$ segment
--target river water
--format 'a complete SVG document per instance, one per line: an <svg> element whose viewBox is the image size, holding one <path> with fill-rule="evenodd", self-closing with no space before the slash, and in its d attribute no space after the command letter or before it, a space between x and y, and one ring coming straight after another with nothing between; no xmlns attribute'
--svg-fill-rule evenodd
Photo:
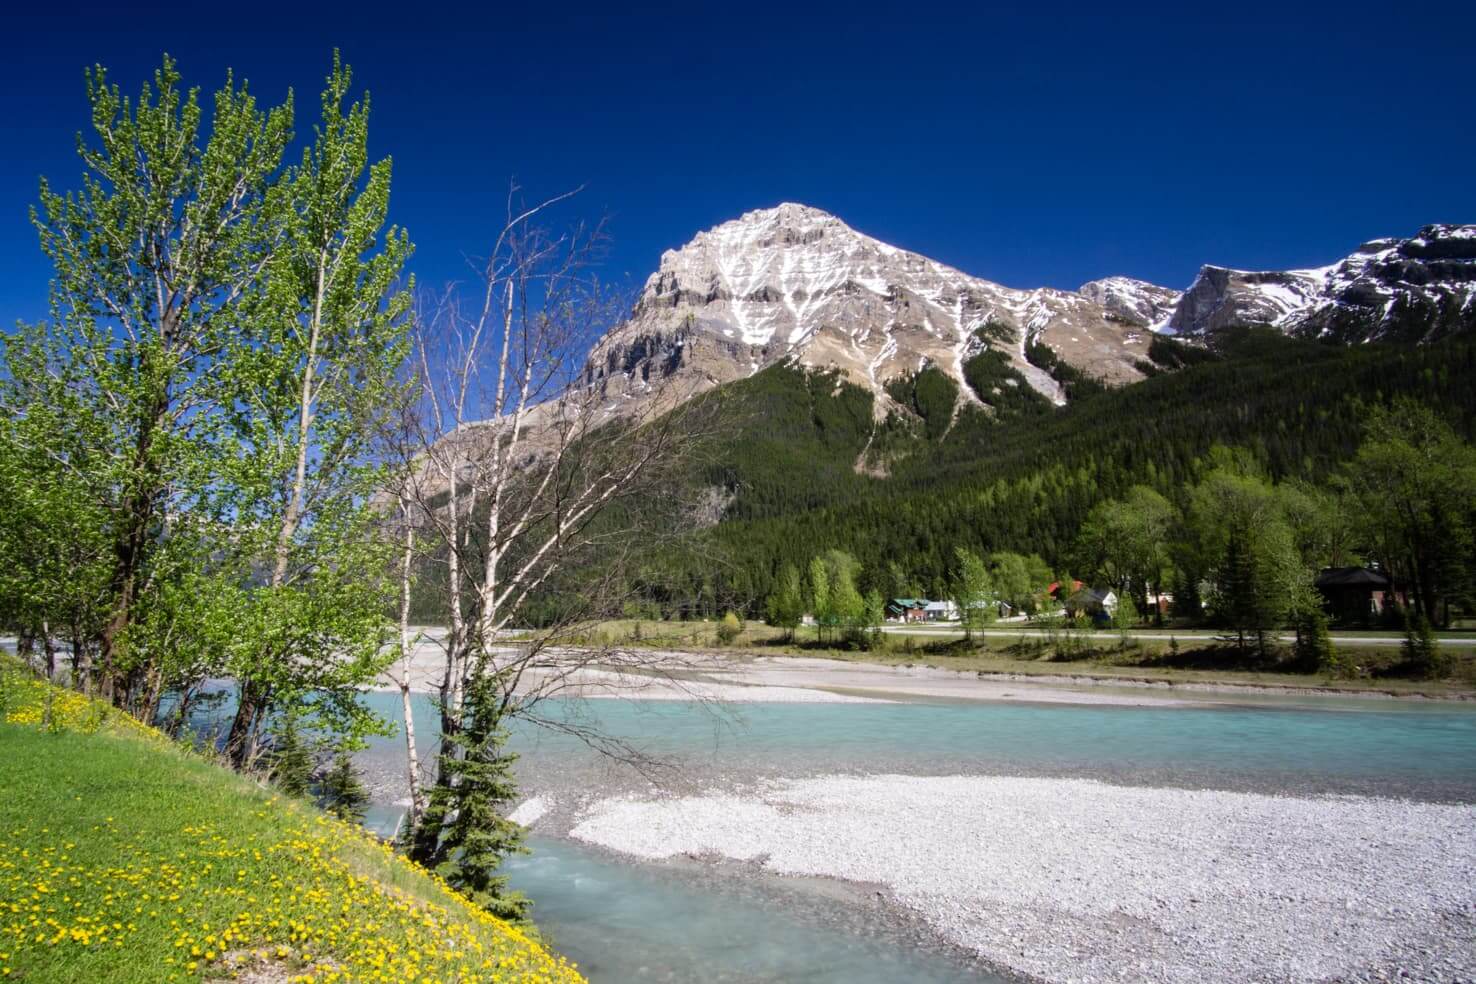
<svg viewBox="0 0 1476 984"><path fill-rule="evenodd" d="M1299 794L1360 794L1444 801L1476 802L1476 710L1454 705L1349 699L1328 701L1264 700L1251 705L1172 707L923 701L888 703L756 703L719 710L686 701L588 701L552 706L565 723L596 726L665 765L656 782L675 792L738 786L763 779L832 773L981 774L1080 776L1121 783ZM596 984L631 981L846 982L861 984L1005 980L938 944L923 929L881 906L865 888L769 877L697 863L647 864L625 861L560 836L583 805L601 796L651 792L653 780L599 756L570 735L521 727L513 735L521 784L548 805L550 816L534 827L533 853L507 865L513 884L533 898L535 920ZM394 824L403 790L400 740L380 740L362 760L378 794L371 824L385 830ZM377 693L374 707L391 719L398 718L398 697ZM434 722L430 700L417 698L417 723L423 734Z"/></svg>

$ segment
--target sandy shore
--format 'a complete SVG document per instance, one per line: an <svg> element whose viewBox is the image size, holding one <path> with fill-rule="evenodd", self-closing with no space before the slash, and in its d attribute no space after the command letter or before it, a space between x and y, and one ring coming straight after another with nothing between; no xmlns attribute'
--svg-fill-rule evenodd
<svg viewBox="0 0 1476 984"><path fill-rule="evenodd" d="M626 697L645 700L703 700L737 702L847 702L914 698L1144 706L1183 706L1202 703L1206 700L1166 694L1135 686L1116 687L1075 680L1063 683L1047 679L1003 679L925 666L890 666L808 657L781 657L672 651L640 652L638 669L618 669L602 665L582 667L570 675L565 694L584 697ZM443 653L436 640L445 636L441 630L428 630L412 656L409 674L412 691L435 692L443 673ZM530 672L530 685L557 669ZM379 689L396 689L388 675L379 682ZM392 672L397 677L402 670L398 663Z"/></svg>
<svg viewBox="0 0 1476 984"><path fill-rule="evenodd" d="M578 839L641 858L701 857L753 864L775 874L822 876L885 886L896 902L922 915L943 937L1001 967L1052 982L1153 981L1157 982L1346 981L1397 979L1452 981L1476 977L1476 808L1357 797L1299 798L1225 792L1114 786L1088 780L987 777L869 776L776 780L755 789L684 797L608 799L589 808L571 832Z"/></svg>

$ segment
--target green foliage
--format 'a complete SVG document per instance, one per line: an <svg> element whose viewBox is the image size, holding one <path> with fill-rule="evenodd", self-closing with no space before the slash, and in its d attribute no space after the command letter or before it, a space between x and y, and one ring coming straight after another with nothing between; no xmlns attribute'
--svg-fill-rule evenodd
<svg viewBox="0 0 1476 984"><path fill-rule="evenodd" d="M1214 467L1206 459L1215 445L1240 446L1277 485L1318 489L1327 563L1354 563L1366 556L1337 515L1337 500L1327 485L1359 448L1371 411L1403 394L1440 408L1461 435L1476 429L1476 391L1460 382L1476 376L1476 341L1458 339L1412 349L1378 345L1343 348L1250 331L1208 361L1001 426L981 414L963 413L942 442L912 441L892 456L886 479L860 475L853 466L872 432L869 396L841 382L819 386L797 369L779 366L723 388L737 419L756 421L711 451L736 495L721 524L699 535L692 561L664 560L660 591L678 611L708 578L718 597L755 606L773 592L775 579L786 563L804 569L810 558L833 544L856 556L864 571L858 588L878 587L885 596L946 596L958 545L984 556L996 552L1037 553L1055 568L1073 563L1080 526L1096 505L1145 485L1183 511L1187 490ZM855 408L844 442L829 443L811 424L811 403ZM1177 553L1163 586L1172 587L1176 607L1197 618L1198 572L1180 573ZM794 435L796 454L769 446L770 433ZM873 448L895 437L879 424ZM1296 539L1316 533L1289 518ZM718 569L702 558L714 552L728 562Z"/></svg>
<svg viewBox="0 0 1476 984"><path fill-rule="evenodd" d="M957 608L960 622L965 631L965 640L972 641L974 631L984 627L994 621L998 614L996 590L985 562L976 553L961 547L955 549L956 563L950 595Z"/></svg>
<svg viewBox="0 0 1476 984"><path fill-rule="evenodd" d="M1135 599L1139 609L1148 607L1148 592L1161 590L1170 562L1170 545L1177 518L1176 510L1164 496L1150 487L1139 485L1129 489L1124 497L1098 503L1087 516L1078 533L1075 554L1077 564L1095 583L1110 584L1126 599Z"/></svg>
<svg viewBox="0 0 1476 984"><path fill-rule="evenodd" d="M1430 623L1447 623L1451 600L1470 604L1476 571L1476 450L1462 440L1448 422L1427 406L1403 398L1391 406L1375 408L1368 418L1367 436L1350 465L1343 483L1357 530L1372 552L1399 581L1410 586L1414 612Z"/></svg>
<svg viewBox="0 0 1476 984"><path fill-rule="evenodd" d="M1251 635L1262 658L1269 656L1269 632L1281 626L1298 609L1310 584L1312 568L1297 551L1296 542L1277 489L1249 463L1235 463L1226 455L1219 455L1223 462L1190 491L1189 527L1192 539L1185 555L1186 565L1210 581L1210 613L1222 624L1236 631L1242 648Z"/></svg>
<svg viewBox="0 0 1476 984"><path fill-rule="evenodd" d="M1178 341L1170 337L1155 332L1151 336L1148 349L1149 360L1153 366L1166 370L1176 370L1215 361L1219 356L1210 349Z"/></svg>
<svg viewBox="0 0 1476 984"><path fill-rule="evenodd" d="M384 481L374 442L402 397L397 375L404 358L410 291L399 284L411 244L387 219L391 165L368 160L368 98L349 105L350 73L336 58L321 98L321 116L297 164L285 160L294 119L292 102L266 110L230 76L206 107L168 58L136 99L125 99L100 67L87 75L92 131L78 142L83 171L80 190L63 194L44 181L32 219L54 268L50 319L5 337L0 382L0 493L16 506L0 517L0 546L30 569L29 583L1 582L4 619L46 639L63 634L74 644L77 679L145 720L153 720L166 693L187 693L211 676L241 683L228 746L237 764L248 765L275 706L306 706L318 725L341 729L350 741L377 727L355 698L383 662L389 557L370 498Z"/></svg>
<svg viewBox="0 0 1476 984"><path fill-rule="evenodd" d="M319 804L326 810L344 820L354 823L362 822L370 798L351 756L346 749L340 748L336 752L329 768L324 774L318 785Z"/></svg>
<svg viewBox="0 0 1476 984"><path fill-rule="evenodd" d="M770 625L786 629L786 637L791 639L804 613L804 599L798 570L791 564L786 564L780 574L774 592L770 595L766 606L767 619Z"/></svg>
<svg viewBox="0 0 1476 984"><path fill-rule="evenodd" d="M1296 640L1294 654L1297 667L1305 672L1319 672L1339 676L1344 675L1344 663L1332 643L1327 617L1319 603L1305 606L1296 619Z"/></svg>
<svg viewBox="0 0 1476 984"><path fill-rule="evenodd" d="M900 404L915 413L923 422L924 434L928 440L937 441L947 432L952 424L959 394L956 383L936 367L931 365L912 376L894 381L887 385L887 394Z"/></svg>
<svg viewBox="0 0 1476 984"><path fill-rule="evenodd" d="M728 610L719 622L716 631L717 641L723 645L731 644L742 634L744 626L742 621L734 611Z"/></svg>
<svg viewBox="0 0 1476 984"><path fill-rule="evenodd" d="M1448 661L1437 640L1428 619L1422 615L1416 615L1408 620L1401 648L1407 668L1416 676L1423 679L1437 679L1446 675L1449 671Z"/></svg>
<svg viewBox="0 0 1476 984"><path fill-rule="evenodd" d="M282 716L275 728L269 759L272 782L286 795L299 798L306 796L311 788L313 776L316 770L316 755L309 741L300 730L298 714L293 710Z"/></svg>
<svg viewBox="0 0 1476 984"><path fill-rule="evenodd" d="M512 768L517 756L506 750L507 733L503 726L504 705L497 679L488 673L477 673L466 687L460 731L447 737L440 759L442 772L450 780L433 786L427 808L412 836L411 858L435 870L493 915L513 921L525 921L532 903L520 893L507 888L507 878L496 873L508 856L525 852L523 828L506 818L507 808L516 800L517 790Z"/></svg>
<svg viewBox="0 0 1476 984"><path fill-rule="evenodd" d="M1034 615L1045 605L1046 591L1053 578L1051 568L1037 555L1024 555L1003 551L990 554L988 558L989 578L998 600L1009 605L1013 612Z"/></svg>
<svg viewBox="0 0 1476 984"><path fill-rule="evenodd" d="M1112 613L1113 627L1125 632L1139 626L1141 622L1141 617L1138 609L1130 595L1124 594L1118 596L1116 608Z"/></svg>

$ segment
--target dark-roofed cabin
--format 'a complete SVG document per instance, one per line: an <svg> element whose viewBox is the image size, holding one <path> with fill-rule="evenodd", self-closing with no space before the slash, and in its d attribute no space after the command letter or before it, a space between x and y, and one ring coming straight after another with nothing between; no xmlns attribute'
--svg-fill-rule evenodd
<svg viewBox="0 0 1476 984"><path fill-rule="evenodd" d="M1363 567L1325 568L1313 583L1325 600L1327 609L1335 622L1346 625L1366 625L1384 612L1385 606L1391 598L1391 580L1381 572Z"/></svg>

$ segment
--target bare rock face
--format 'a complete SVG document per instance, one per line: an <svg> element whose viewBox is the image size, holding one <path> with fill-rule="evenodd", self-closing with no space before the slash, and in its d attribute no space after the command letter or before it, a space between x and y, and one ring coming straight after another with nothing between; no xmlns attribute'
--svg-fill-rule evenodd
<svg viewBox="0 0 1476 984"><path fill-rule="evenodd" d="M1168 319L1183 296L1182 292L1128 277L1110 277L1083 284L1077 292L1103 307L1107 317L1128 325L1141 328L1151 328L1162 324Z"/></svg>
<svg viewBox="0 0 1476 984"><path fill-rule="evenodd" d="M876 393L878 414L887 410L886 383L932 365L956 380L963 400L974 398L964 378L964 363L987 346L1004 352L1030 385L1056 403L1064 400L1058 383L1024 357L1027 343L1047 344L1061 359L1106 382L1129 382L1141 376L1133 364L1145 355L1149 325L1166 318L1178 292L1122 278L1092 283L1081 291L1009 289L858 233L830 214L796 203L755 211L701 233L683 248L665 253L628 320L604 338L589 356L583 382L602 390L613 410L650 392L659 381L679 374L701 389L744 377L783 359L822 369L837 368L851 381Z"/></svg>
<svg viewBox="0 0 1476 984"><path fill-rule="evenodd" d="M1322 338L1352 344L1373 341L1421 343L1476 329L1476 225L1429 225L1410 239L1379 239L1366 243L1351 255L1329 266L1307 270L1252 272L1205 266L1176 308L1164 329L1181 335L1210 339L1222 329L1265 324L1298 336Z"/></svg>

